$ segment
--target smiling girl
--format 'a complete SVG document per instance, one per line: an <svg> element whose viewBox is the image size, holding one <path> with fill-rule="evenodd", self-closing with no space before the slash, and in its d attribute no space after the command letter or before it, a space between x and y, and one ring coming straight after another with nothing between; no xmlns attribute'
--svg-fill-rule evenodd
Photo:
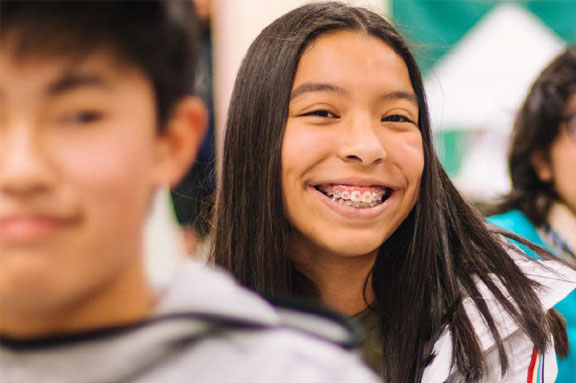
<svg viewBox="0 0 576 383"><path fill-rule="evenodd" d="M366 340L363 350L366 361L389 382L523 381L538 374L546 381L554 380L556 364L551 338L566 339L552 306L576 286L576 273L553 261L531 261L515 248L509 246L496 229L487 228L480 217L457 192L434 154L428 112L420 71L404 40L387 21L371 11L335 3L315 3L296 9L267 26L252 45L239 71L228 115L221 183L217 201L212 260L233 272L242 283L262 293L312 298L356 319L365 326Z"/></svg>

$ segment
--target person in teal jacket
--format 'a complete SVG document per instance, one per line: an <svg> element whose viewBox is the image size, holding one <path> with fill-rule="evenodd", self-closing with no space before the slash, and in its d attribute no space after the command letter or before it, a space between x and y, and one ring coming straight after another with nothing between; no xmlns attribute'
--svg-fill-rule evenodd
<svg viewBox="0 0 576 383"><path fill-rule="evenodd" d="M535 81L517 116L514 127L508 163L512 181L512 191L494 208L495 215L488 218L489 222L515 233L548 250L568 262L576 266L576 60L576 46L571 46L554 60ZM569 296L554 307L564 316L567 323L570 344L568 357L558 361L559 372L556 383L576 382L576 292L572 292ZM532 255L537 256L529 249L520 245L523 250Z"/></svg>

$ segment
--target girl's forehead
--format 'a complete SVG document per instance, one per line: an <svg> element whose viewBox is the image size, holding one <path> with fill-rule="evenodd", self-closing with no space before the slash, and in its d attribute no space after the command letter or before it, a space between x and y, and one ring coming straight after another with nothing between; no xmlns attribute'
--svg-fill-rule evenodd
<svg viewBox="0 0 576 383"><path fill-rule="evenodd" d="M382 68L382 66L397 65L402 67L407 70L404 60L397 54L395 50L386 43L375 36L353 31L339 31L320 36L303 52L299 62L299 68L309 62L314 61L315 68L320 72L337 64L359 66L364 66L376 69Z"/></svg>
<svg viewBox="0 0 576 383"><path fill-rule="evenodd" d="M313 52L320 51L320 54L328 54L328 52L338 52L344 54L349 54L356 51L362 51L365 58L394 55L398 56L395 50L386 42L381 39L377 36L360 31L348 30L339 30L325 33L318 36L306 46L302 53L300 60L306 56Z"/></svg>
<svg viewBox="0 0 576 383"><path fill-rule="evenodd" d="M401 56L387 44L378 38L367 34L353 31L341 31L320 36L305 52L300 59L292 86L292 99L301 94L305 94L304 90L324 92L330 92L344 96L352 97L371 94L376 98L390 93L406 95L405 99L418 104L413 89L407 65Z"/></svg>

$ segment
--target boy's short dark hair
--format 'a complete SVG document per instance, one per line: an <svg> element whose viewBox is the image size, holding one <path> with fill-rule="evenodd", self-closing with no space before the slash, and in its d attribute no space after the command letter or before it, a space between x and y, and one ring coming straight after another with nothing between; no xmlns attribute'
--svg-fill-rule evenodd
<svg viewBox="0 0 576 383"><path fill-rule="evenodd" d="M158 118L158 128L161 133L174 104L193 90L196 57L198 46L193 4L189 0L101 1L96 0L86 1L47 0L41 1L15 0L3 0L0 4L0 35L8 39L14 39L17 56L46 57L61 55L79 58L100 49L109 51L121 60L140 69L153 85Z"/></svg>

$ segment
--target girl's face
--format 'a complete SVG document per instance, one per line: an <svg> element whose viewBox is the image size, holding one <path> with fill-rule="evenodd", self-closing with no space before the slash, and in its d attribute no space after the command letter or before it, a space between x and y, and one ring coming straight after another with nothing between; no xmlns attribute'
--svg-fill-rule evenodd
<svg viewBox="0 0 576 383"><path fill-rule="evenodd" d="M552 182L554 189L562 200L576 216L576 179L574 169L576 162L576 94L573 94L568 101L565 110L565 116L572 116L562 124L557 135L550 146L548 159L544 159L541 155L535 157L533 160L537 173L541 181L546 182Z"/></svg>
<svg viewBox="0 0 576 383"><path fill-rule="evenodd" d="M405 220L417 201L424 162L422 139L418 124L419 109L406 66L402 58L380 39L357 32L343 31L322 36L313 42L303 54L298 66L291 95L289 114L283 139L282 156L282 173L284 208L289 221L296 230L295 246L311 246L335 255L350 257L372 254Z"/></svg>

